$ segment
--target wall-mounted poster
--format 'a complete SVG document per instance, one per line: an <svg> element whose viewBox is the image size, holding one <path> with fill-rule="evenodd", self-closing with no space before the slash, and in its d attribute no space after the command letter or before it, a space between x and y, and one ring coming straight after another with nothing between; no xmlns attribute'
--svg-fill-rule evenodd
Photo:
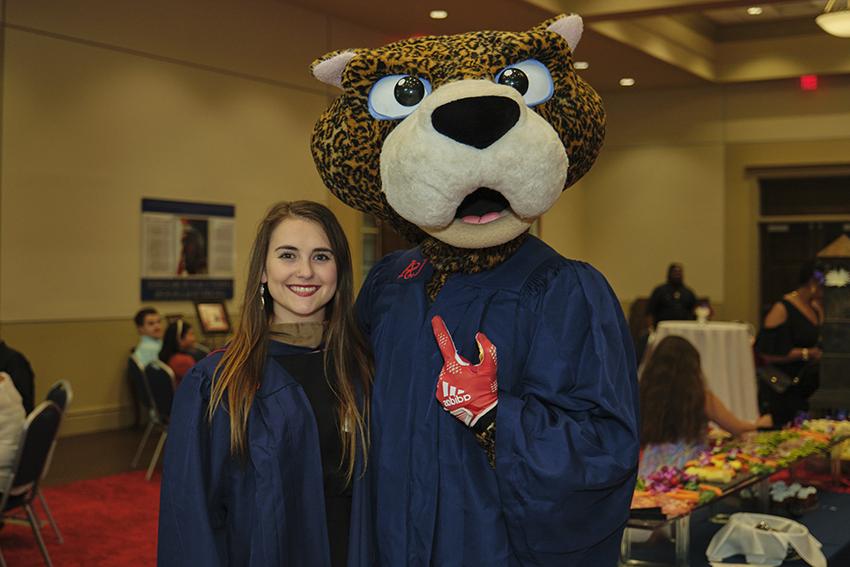
<svg viewBox="0 0 850 567"><path fill-rule="evenodd" d="M218 204L142 199L141 244L141 297L142 301L159 300L219 300L232 298L235 257L235 206Z"/></svg>

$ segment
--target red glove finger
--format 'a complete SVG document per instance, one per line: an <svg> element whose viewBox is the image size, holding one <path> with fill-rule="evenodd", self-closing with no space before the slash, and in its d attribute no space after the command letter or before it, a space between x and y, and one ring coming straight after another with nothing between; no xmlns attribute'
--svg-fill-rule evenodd
<svg viewBox="0 0 850 567"><path fill-rule="evenodd" d="M432 318L432 328L436 341L444 359L444 363L448 364L452 362L456 362L461 365L467 365L470 363L458 353L452 338L446 327L444 320L438 315Z"/></svg>
<svg viewBox="0 0 850 567"><path fill-rule="evenodd" d="M491 372L495 373L497 366L497 350L487 336L480 332L478 332L475 337L479 352L479 362L476 366L482 371Z"/></svg>

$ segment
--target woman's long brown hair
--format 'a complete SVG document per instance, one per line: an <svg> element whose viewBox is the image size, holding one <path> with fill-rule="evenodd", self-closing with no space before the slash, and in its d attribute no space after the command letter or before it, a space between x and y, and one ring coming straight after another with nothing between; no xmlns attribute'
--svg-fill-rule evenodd
<svg viewBox="0 0 850 567"><path fill-rule="evenodd" d="M347 239L337 219L326 206L310 201L280 202L271 208L259 225L251 251L241 314L234 334L216 368L216 376L212 388L208 417L211 421L214 413L222 405L229 412L231 454L245 458L247 450L247 430L248 416L266 364L269 329L273 314L273 301L267 290L261 303L261 280L265 267L272 232L284 219L297 218L315 222L322 227L330 243L337 269L337 290L325 310L327 325L324 364L326 377L339 402L337 413L339 432L343 449L341 459L348 481L353 476L358 445L363 456L363 468L365 468L369 442L368 427L369 402L373 365L370 352L355 320L353 310L354 287L351 256ZM330 380L335 374L337 379L334 384Z"/></svg>
<svg viewBox="0 0 850 567"><path fill-rule="evenodd" d="M641 422L641 445L668 443L674 443L679 441L700 442L705 436L708 421L705 410L706 394L699 353L692 344L682 337L668 335L652 351L648 362L641 375L639 387Z"/></svg>

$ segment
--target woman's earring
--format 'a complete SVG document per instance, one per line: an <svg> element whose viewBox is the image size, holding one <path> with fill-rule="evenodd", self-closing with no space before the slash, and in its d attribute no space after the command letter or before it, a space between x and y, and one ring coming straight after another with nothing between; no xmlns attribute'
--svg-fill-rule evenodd
<svg viewBox="0 0 850 567"><path fill-rule="evenodd" d="M265 291L265 284L261 283L260 288L260 300L261 306L264 310L265 308L265 297L264 299Z"/></svg>

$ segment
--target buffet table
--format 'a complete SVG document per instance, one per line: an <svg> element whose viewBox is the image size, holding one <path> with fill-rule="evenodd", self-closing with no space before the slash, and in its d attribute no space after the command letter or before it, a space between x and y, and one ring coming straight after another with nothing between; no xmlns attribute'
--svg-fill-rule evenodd
<svg viewBox="0 0 850 567"><path fill-rule="evenodd" d="M753 421L758 417L757 387L754 361L750 342L751 328L747 323L719 322L673 321L662 321L649 341L654 345L665 337L671 335L681 336L693 344L700 354L702 367L708 387L735 415L742 419Z"/></svg>
<svg viewBox="0 0 850 567"><path fill-rule="evenodd" d="M632 502L630 518L621 545L620 565L659 565L657 561L648 562L635 556L633 545L637 540L635 530L653 530L670 538L674 544L674 562L665 564L680 567L692 564L693 522L698 521L706 522L708 510L714 513L720 504L747 489L755 495L758 511L767 512L770 504L770 477L778 471L791 468L809 458L828 456L833 487L841 485L841 460L850 458L850 422L821 419L804 422L800 427L777 431L756 433L737 438L719 439L714 446L680 469L664 466L638 481ZM809 493L805 500L788 499L788 504L804 503L813 496ZM835 551L850 543L849 531ZM704 554L705 544L697 543L698 548ZM843 508L850 517L850 505Z"/></svg>
<svg viewBox="0 0 850 567"><path fill-rule="evenodd" d="M823 546L822 550L830 565L850 565L850 532L847 528L850 523L850 494L822 492L817 508L797 518ZM711 567L705 552L713 536L723 527L711 519L717 514L730 514L737 511L737 503L730 501L722 501L715 505L694 513L689 519L689 547L682 557L680 565L687 565L691 567ZM668 565L676 552L662 545L633 543L628 546L630 561L625 565ZM781 567L805 567L806 563L798 559L784 562ZM741 564L746 563L744 556L734 556L726 560Z"/></svg>

